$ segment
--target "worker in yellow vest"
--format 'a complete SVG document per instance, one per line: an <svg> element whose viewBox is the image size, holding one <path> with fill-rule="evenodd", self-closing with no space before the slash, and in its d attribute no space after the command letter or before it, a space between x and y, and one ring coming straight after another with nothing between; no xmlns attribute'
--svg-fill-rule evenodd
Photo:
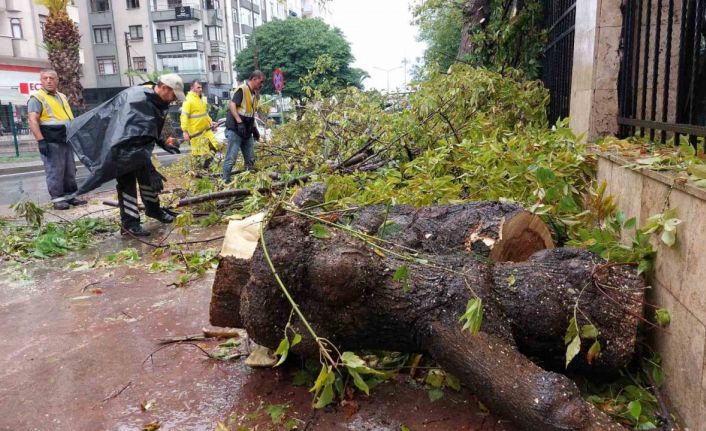
<svg viewBox="0 0 706 431"><path fill-rule="evenodd" d="M217 141L213 132L216 125L209 116L208 111L208 105L203 94L203 87L199 80L194 80L191 84L190 90L187 94L181 109L180 122L184 141L189 141L191 146L191 153L192 169L195 171L201 168L208 169L212 160L214 152L220 150L220 145Z"/></svg>
<svg viewBox="0 0 706 431"><path fill-rule="evenodd" d="M229 103L229 108L226 117L226 130L225 134L228 141L228 147L224 161L223 174L223 179L226 183L230 181L231 173L239 152L242 151L246 170L254 170L254 142L259 141L260 137L255 121L255 117L260 96L260 92L264 84L265 76L261 70L255 70L250 75L249 79L242 85L238 87Z"/></svg>
<svg viewBox="0 0 706 431"><path fill-rule="evenodd" d="M58 76L55 70L45 69L40 72L41 90L31 97L28 103L29 127L38 143L38 147L45 170L47 186L54 209L61 210L69 209L71 205L85 205L86 201L70 196L77 191L76 176L76 170L73 151L66 141L66 126L69 121L74 118L66 96L57 91Z"/></svg>

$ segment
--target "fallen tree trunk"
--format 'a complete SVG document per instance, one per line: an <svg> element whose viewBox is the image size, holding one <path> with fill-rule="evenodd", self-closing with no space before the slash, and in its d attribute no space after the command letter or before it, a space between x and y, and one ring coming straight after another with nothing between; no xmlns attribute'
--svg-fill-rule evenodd
<svg viewBox="0 0 706 431"><path fill-rule="evenodd" d="M294 214L278 215L269 222L264 239L277 272L318 334L345 350L378 349L428 353L443 367L461 378L490 408L530 430L609 430L622 428L581 398L577 387L566 376L542 369L522 353L530 354L548 368L563 364L563 337L571 317L576 314L580 325L591 323L597 327L604 352L590 364L586 357L586 344L570 368L586 372L610 372L626 364L634 350L636 330L641 312L644 283L629 267L607 265L601 258L584 251L568 249L540 250L525 262L495 262L476 253L472 243L479 241L496 246L508 216L521 213L515 206L483 202L468 205L435 207L418 210L411 207L367 208L352 216L354 226L363 231L374 232L419 253L412 261L386 252L383 257L373 252L369 244L333 228L328 239L318 239L309 234L314 221ZM291 308L278 286L259 246L248 267L241 261L232 277L230 309L233 321L244 327L256 342L274 349L282 338ZM483 300L484 316L480 334L474 335L462 330L460 320L469 299L476 295ZM408 266L408 293L392 275L403 265ZM296 347L301 354L317 354L316 345L310 340ZM536 233L516 237L536 239L542 236ZM306 333L299 323L293 324L301 334ZM610 300L601 286L609 286ZM495 248L481 249L490 256ZM509 247L517 250L521 241Z"/></svg>

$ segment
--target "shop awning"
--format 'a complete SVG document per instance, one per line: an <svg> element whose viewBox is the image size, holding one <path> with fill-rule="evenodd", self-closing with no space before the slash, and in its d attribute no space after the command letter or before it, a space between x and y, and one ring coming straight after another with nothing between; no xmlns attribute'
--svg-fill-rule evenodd
<svg viewBox="0 0 706 431"><path fill-rule="evenodd" d="M18 89L8 88L0 88L0 105L6 105L10 103L14 105L26 105L29 99L28 95L21 94Z"/></svg>

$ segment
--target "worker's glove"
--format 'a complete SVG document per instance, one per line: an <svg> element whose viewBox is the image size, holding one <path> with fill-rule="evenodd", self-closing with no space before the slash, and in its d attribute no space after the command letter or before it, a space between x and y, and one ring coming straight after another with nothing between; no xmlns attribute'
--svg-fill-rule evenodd
<svg viewBox="0 0 706 431"><path fill-rule="evenodd" d="M162 138L156 140L156 144L166 151L167 152L171 154L176 154L180 153L180 151L178 147L173 145L167 144Z"/></svg>
<svg viewBox="0 0 706 431"><path fill-rule="evenodd" d="M260 139L260 135L259 131L255 125L252 132L253 136L253 137L255 141L259 141Z"/></svg>
<svg viewBox="0 0 706 431"><path fill-rule="evenodd" d="M246 139L247 135L247 128L243 121L242 123L237 123L237 127L236 132L241 138Z"/></svg>
<svg viewBox="0 0 706 431"><path fill-rule="evenodd" d="M41 139L37 141L40 154L46 157L49 157L50 152L49 151L49 147L45 140Z"/></svg>
<svg viewBox="0 0 706 431"><path fill-rule="evenodd" d="M164 182L166 181L166 177L165 177L160 173L151 164L150 174L149 172L150 185L154 192L158 194L164 190Z"/></svg>

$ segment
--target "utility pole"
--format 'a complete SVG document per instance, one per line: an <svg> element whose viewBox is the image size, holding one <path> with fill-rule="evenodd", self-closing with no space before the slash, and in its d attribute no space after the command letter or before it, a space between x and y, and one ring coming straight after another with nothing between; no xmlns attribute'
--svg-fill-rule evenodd
<svg viewBox="0 0 706 431"><path fill-rule="evenodd" d="M259 63L259 59L258 50L256 42L255 30L256 24L254 14L255 2L260 0L251 0L250 5L251 3L251 18L252 24L251 37L251 41L253 44L254 66L255 70L260 70Z"/></svg>
<svg viewBox="0 0 706 431"><path fill-rule="evenodd" d="M133 74L132 65L130 51L130 33L128 32L124 32L126 52L127 60L128 72L127 74L129 82L129 86L133 86L133 79L132 72Z"/></svg>
<svg viewBox="0 0 706 431"><path fill-rule="evenodd" d="M387 94L391 93L390 92L390 87L389 80L390 72L391 72L400 68L402 67L400 66L399 66L392 68L388 69L377 67L373 67L376 69L386 72L387 76Z"/></svg>
<svg viewBox="0 0 706 431"><path fill-rule="evenodd" d="M405 56L402 61L404 68L404 86L406 92L407 86L407 65L409 62L409 61Z"/></svg>

